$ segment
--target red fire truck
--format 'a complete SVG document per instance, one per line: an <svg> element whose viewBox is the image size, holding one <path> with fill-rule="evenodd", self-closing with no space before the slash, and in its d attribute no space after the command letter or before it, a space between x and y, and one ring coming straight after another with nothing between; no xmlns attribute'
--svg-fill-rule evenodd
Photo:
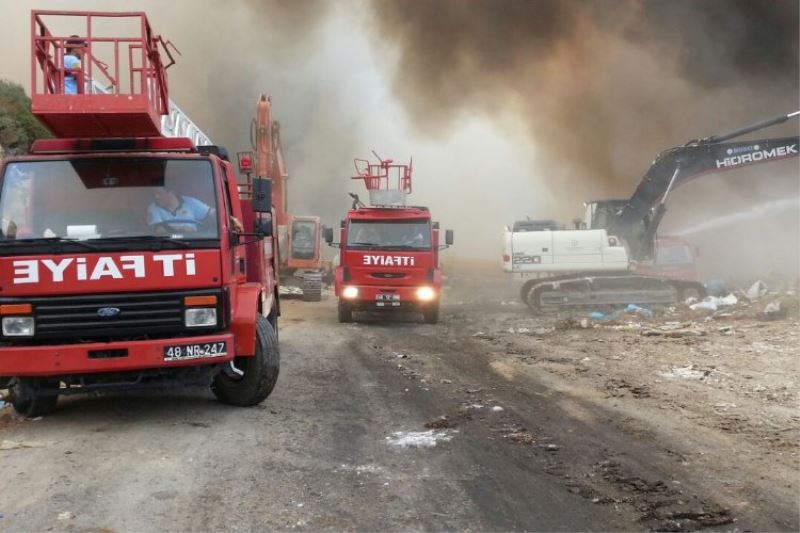
<svg viewBox="0 0 800 533"><path fill-rule="evenodd" d="M367 207L353 193L354 203L341 224L339 243L333 243L333 228L325 228L325 239L329 244L340 248L340 263L335 272L335 293L338 298L338 318L340 322L352 322L354 311L383 311L414 310L422 312L425 322L432 324L438 322L441 296L442 274L439 264L439 251L453 244L453 230L446 230L444 246L439 244L439 222L432 222L430 211L426 207L406 206L406 197L412 192L412 164L403 165L379 159L378 163L355 159L356 174L352 179L363 181L369 193L371 206Z"/></svg>
<svg viewBox="0 0 800 533"><path fill-rule="evenodd" d="M105 13L38 11L32 12L32 111L53 133L56 138L35 141L30 155L5 159L0 171L0 387L9 387L11 401L18 412L32 417L53 411L59 395L97 391L187 385L209 386L220 401L242 407L259 403L271 393L279 373L277 280L271 235L271 186L269 180L256 176L241 188L223 147L195 145L191 138L164 136L161 121L174 119L167 90L166 68L173 63L168 44L153 34L144 13ZM76 50L80 66L64 69L64 55ZM56 30L56 26L74 28L83 25L80 37ZM131 28L131 34L109 37L108 28ZM64 91L67 76L77 78L77 91Z"/></svg>

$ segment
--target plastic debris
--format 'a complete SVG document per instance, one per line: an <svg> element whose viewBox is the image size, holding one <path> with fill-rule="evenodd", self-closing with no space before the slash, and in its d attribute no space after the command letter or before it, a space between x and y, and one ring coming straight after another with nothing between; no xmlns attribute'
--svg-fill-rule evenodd
<svg viewBox="0 0 800 533"><path fill-rule="evenodd" d="M625 313L630 314L635 314L642 317L647 318L653 318L654 314L652 310L645 308L639 306L634 304L629 304L625 309Z"/></svg>
<svg viewBox="0 0 800 533"><path fill-rule="evenodd" d="M660 376L670 379L682 379L701 380L710 375L712 371L709 369L695 369L693 365L690 365L686 367L678 367L672 368L668 371L659 373Z"/></svg>
<svg viewBox="0 0 800 533"><path fill-rule="evenodd" d="M409 448L434 447L440 442L446 442L452 440L452 435L446 430L438 431L432 430L417 432L395 432L390 436L386 437L386 440L390 445L403 448Z"/></svg>
<svg viewBox="0 0 800 533"><path fill-rule="evenodd" d="M689 306L691 310L702 310L714 312L718 310L721 307L728 307L736 305L738 302L738 298L732 293L724 297L709 296L699 302Z"/></svg>
<svg viewBox="0 0 800 533"><path fill-rule="evenodd" d="M75 518L75 516L72 512L66 511L58 514L58 520L70 520Z"/></svg>
<svg viewBox="0 0 800 533"><path fill-rule="evenodd" d="M755 301L764 296L768 293L768 286L763 281L759 280L752 284L745 294L750 301Z"/></svg>
<svg viewBox="0 0 800 533"><path fill-rule="evenodd" d="M764 309L763 312L758 315L759 319L768 321L781 319L786 318L787 314L787 310L782 306L780 301L774 301L767 304Z"/></svg>

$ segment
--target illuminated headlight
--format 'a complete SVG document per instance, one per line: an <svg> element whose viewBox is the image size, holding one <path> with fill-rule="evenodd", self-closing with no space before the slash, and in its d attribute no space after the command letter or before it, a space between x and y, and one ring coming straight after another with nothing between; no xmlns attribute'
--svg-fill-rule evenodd
<svg viewBox="0 0 800 533"><path fill-rule="evenodd" d="M192 309L186 309L185 314L185 327L196 327L213 326L217 324L217 312L216 308L194 308Z"/></svg>
<svg viewBox="0 0 800 533"><path fill-rule="evenodd" d="M429 287L421 287L416 291L417 298L421 301L426 301L424 302L430 301L434 299L436 295L435 291Z"/></svg>
<svg viewBox="0 0 800 533"><path fill-rule="evenodd" d="M11 316L11 317L2 317L2 332L4 336L25 337L29 337L34 335L35 328L34 323L34 318L29 316Z"/></svg>
<svg viewBox="0 0 800 533"><path fill-rule="evenodd" d="M343 298L348 299L353 299L357 297L359 293L359 291L357 287L349 286L343 288L342 294Z"/></svg>

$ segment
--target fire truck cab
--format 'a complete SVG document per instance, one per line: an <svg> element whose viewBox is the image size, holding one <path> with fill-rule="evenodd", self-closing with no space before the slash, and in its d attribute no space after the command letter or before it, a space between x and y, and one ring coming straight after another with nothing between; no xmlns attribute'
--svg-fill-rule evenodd
<svg viewBox="0 0 800 533"><path fill-rule="evenodd" d="M162 113L169 108L158 38L153 36L144 13L107 14L68 12L36 12L32 14L34 62L33 111L57 138L35 141L30 155L5 159L0 170L0 317L0 386L9 386L13 406L21 413L33 417L53 411L59 395L97 391L187 385L209 386L220 401L241 406L258 404L272 392L279 372L277 283L271 239L271 196L269 179L255 178L242 188L223 148L195 145L191 138L159 136ZM131 79L141 76L141 85L113 84L108 92L64 94L63 73L50 68L61 56L69 38L51 34L44 21L66 18L85 20L87 30L82 35L84 80L90 77L90 65L101 62L94 48L110 40L134 55L142 51L143 67L130 62ZM132 17L140 31L123 39L94 38L90 32L105 18ZM115 72L114 55L105 58L106 74ZM84 130L93 137L71 137ZM137 98L124 98L132 90Z"/></svg>
<svg viewBox="0 0 800 533"><path fill-rule="evenodd" d="M439 263L439 251L453 244L453 230L446 230L444 245L440 244L439 222L433 222L428 207L405 206L405 198L411 191L411 165L396 165L390 160L382 160L376 165L363 160L356 160L357 175L352 178L364 181L370 194L371 207L367 207L353 194L355 200L340 228L340 243L333 243L333 229L327 228L324 236L328 244L340 247L340 263L335 272L335 293L338 298L338 318L340 322L352 322L354 311L388 311L409 310L421 312L426 323L438 322L442 288L442 274Z"/></svg>

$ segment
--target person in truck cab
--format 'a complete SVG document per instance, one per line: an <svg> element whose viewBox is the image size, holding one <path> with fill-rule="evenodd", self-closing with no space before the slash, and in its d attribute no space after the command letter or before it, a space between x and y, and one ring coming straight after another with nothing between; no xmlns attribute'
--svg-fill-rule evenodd
<svg viewBox="0 0 800 533"><path fill-rule="evenodd" d="M162 187L156 190L153 203L149 204L147 221L149 226L158 234L165 234L173 230L178 230L188 232L197 232L204 224L213 224L216 210L203 202L193 197L180 195L168 187ZM236 217L230 216L229 221L233 230L240 233L245 230L242 224Z"/></svg>
<svg viewBox="0 0 800 533"><path fill-rule="evenodd" d="M148 206L148 225L157 232L169 232L169 230L178 230L186 232L196 232L206 222L213 219L215 210L201 201L193 197L180 195L166 186L156 189L153 203Z"/></svg>

